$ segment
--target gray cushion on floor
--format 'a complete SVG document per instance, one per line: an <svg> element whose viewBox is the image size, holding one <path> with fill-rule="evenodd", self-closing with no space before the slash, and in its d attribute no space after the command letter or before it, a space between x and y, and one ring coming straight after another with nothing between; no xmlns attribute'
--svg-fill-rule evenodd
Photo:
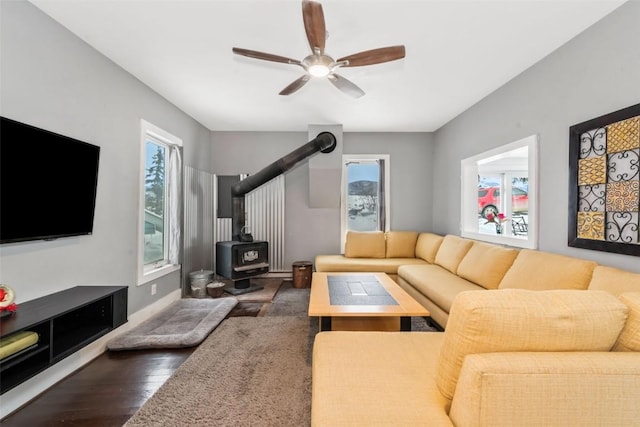
<svg viewBox="0 0 640 427"><path fill-rule="evenodd" d="M206 299L183 299L179 300L131 330L120 335L107 342L107 349L112 350L127 350L157 348L169 348L188 347L196 345L203 341L238 303L237 299L233 297L228 298Z"/></svg>

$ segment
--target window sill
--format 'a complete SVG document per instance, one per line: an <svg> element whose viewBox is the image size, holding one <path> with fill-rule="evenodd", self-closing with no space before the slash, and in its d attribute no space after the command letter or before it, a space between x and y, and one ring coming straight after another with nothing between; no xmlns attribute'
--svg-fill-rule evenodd
<svg viewBox="0 0 640 427"><path fill-rule="evenodd" d="M157 279L172 273L181 269L181 264L175 265L165 265L161 267L150 270L147 272L145 272L141 278L139 278L137 286L141 286L149 282Z"/></svg>
<svg viewBox="0 0 640 427"><path fill-rule="evenodd" d="M462 230L461 236L470 239L514 247L529 249L537 249L537 243L530 235L528 238L524 237L501 235L495 235Z"/></svg>

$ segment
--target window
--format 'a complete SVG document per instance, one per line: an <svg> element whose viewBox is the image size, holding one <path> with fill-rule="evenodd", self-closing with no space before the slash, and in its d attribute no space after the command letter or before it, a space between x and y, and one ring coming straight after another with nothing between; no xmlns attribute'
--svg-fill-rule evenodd
<svg viewBox="0 0 640 427"><path fill-rule="evenodd" d="M390 222L389 213L389 155L343 155L342 188L341 215L341 243L343 252L347 231L388 231Z"/></svg>
<svg viewBox="0 0 640 427"><path fill-rule="evenodd" d="M180 148L183 142L178 138L143 120L141 126L142 161L141 166L141 184L139 250L139 274L138 285L143 284L175 270L179 269L179 249L180 227L179 218L181 161Z"/></svg>
<svg viewBox="0 0 640 427"><path fill-rule="evenodd" d="M461 161L462 172L461 235L465 237L513 246L533 249L537 248L537 136L534 135Z"/></svg>

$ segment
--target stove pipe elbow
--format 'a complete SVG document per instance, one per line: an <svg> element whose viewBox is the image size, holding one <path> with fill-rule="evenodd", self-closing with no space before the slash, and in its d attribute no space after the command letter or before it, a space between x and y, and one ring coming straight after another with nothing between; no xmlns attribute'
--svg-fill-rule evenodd
<svg viewBox="0 0 640 427"><path fill-rule="evenodd" d="M233 240L238 241L252 239L251 236L244 233L245 223L245 195L251 191L294 167L299 162L318 152L329 153L335 149L337 143L334 135L329 132L322 132L316 138L272 163L254 174L249 176L233 185L231 189L232 201L232 236Z"/></svg>

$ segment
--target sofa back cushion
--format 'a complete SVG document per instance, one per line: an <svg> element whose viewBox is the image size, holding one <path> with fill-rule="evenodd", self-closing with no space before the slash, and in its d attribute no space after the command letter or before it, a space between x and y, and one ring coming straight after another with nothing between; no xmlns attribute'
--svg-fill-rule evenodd
<svg viewBox="0 0 640 427"><path fill-rule="evenodd" d="M345 244L345 257L354 258L385 258L385 237L384 233L380 231L372 232L358 232L348 231Z"/></svg>
<svg viewBox="0 0 640 427"><path fill-rule="evenodd" d="M517 249L507 248L496 245L478 242L474 242L473 245L464 257L458 266L457 275L465 279L475 283L487 289L497 289L502 279L512 264L518 254Z"/></svg>
<svg viewBox="0 0 640 427"><path fill-rule="evenodd" d="M629 314L624 327L613 349L615 351L627 351L640 352L640 292L631 292L620 295L620 299L629 309Z"/></svg>
<svg viewBox="0 0 640 427"><path fill-rule="evenodd" d="M599 265L595 267L591 281L589 285L588 289L593 290L604 290L616 295L616 296L626 292L640 292L640 274L622 270L606 266Z"/></svg>
<svg viewBox="0 0 640 427"><path fill-rule="evenodd" d="M453 235L446 235L441 244L435 257L434 263L446 269L452 273L456 274L458 266L473 244L473 240L466 239Z"/></svg>
<svg viewBox="0 0 640 427"><path fill-rule="evenodd" d="M587 290L596 262L546 252L524 249L519 251L518 255L500 283L499 289L512 288L535 290L570 289Z"/></svg>
<svg viewBox="0 0 640 427"><path fill-rule="evenodd" d="M386 233L386 258L415 258L415 250L418 233L413 231L390 231Z"/></svg>
<svg viewBox="0 0 640 427"><path fill-rule="evenodd" d="M439 248L444 238L444 236L439 235L431 233L424 232L419 234L416 245L415 252L415 256L424 260L432 264L435 262L435 258Z"/></svg>
<svg viewBox="0 0 640 427"><path fill-rule="evenodd" d="M610 351L625 323L628 307L611 294L603 291L583 291L569 290L535 291L514 289L478 291L466 291L459 294L452 305L439 358L436 380L438 388L445 397L452 399L463 362L466 355L480 353L554 351Z"/></svg>

